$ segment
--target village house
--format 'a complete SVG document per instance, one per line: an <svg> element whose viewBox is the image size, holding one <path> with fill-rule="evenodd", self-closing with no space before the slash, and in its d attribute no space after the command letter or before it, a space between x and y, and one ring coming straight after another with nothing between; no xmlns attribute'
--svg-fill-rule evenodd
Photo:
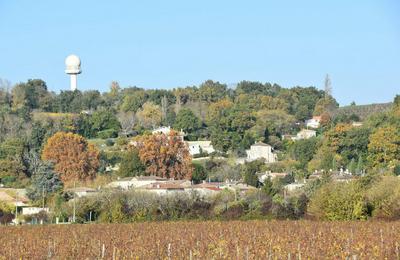
<svg viewBox="0 0 400 260"><path fill-rule="evenodd" d="M316 131L314 130L307 129L303 129L299 132L298 132L296 136L291 138L293 139L291 140L295 141L299 140L308 139L316 136Z"/></svg>
<svg viewBox="0 0 400 260"><path fill-rule="evenodd" d="M210 196L215 194L225 189L232 190L240 193L244 193L250 190L255 190L256 188L252 186L245 184L231 181L223 182L209 182L203 181L203 183L193 185L190 180L178 180L162 178L154 176L140 176L134 177L124 178L113 182L107 185L107 187L116 188L120 188L124 190L133 189L140 191L149 192L154 193L158 195L162 195L175 194L184 192L188 193L195 192L204 197Z"/></svg>
<svg viewBox="0 0 400 260"><path fill-rule="evenodd" d="M306 127L309 128L318 128L320 127L321 117L322 116L313 116L312 118L305 121Z"/></svg>
<svg viewBox="0 0 400 260"><path fill-rule="evenodd" d="M214 152L215 151L211 143L211 141L187 141L186 143L189 149L189 152L192 156L204 153L210 154Z"/></svg>
<svg viewBox="0 0 400 260"><path fill-rule="evenodd" d="M268 178L270 178L272 180L276 178L283 178L287 176L289 174L287 173L280 173L268 171L267 171L263 173L257 173L258 178L261 183L265 183L263 182Z"/></svg>
<svg viewBox="0 0 400 260"><path fill-rule="evenodd" d="M291 183L289 184L288 184L284 186L284 190L288 192L292 192L300 189L304 187L305 183Z"/></svg>
<svg viewBox="0 0 400 260"><path fill-rule="evenodd" d="M169 126L164 126L157 128L152 131L152 135L159 134L169 135L172 130L173 132L173 129ZM181 130L180 132L176 131L178 135L181 140L181 141L185 141L184 140L185 133Z"/></svg>
<svg viewBox="0 0 400 260"><path fill-rule="evenodd" d="M107 187L110 188L119 188L125 190L131 189L132 188L136 188L143 187L150 184L157 183L163 183L167 181L167 179L165 178L160 177L156 176L138 176L134 177L131 177L121 178L108 184Z"/></svg>
<svg viewBox="0 0 400 260"><path fill-rule="evenodd" d="M140 187L139 189L155 193L159 195L163 195L174 194L181 192L185 192L185 188L184 186L177 183L171 183L168 182L164 183L153 183L148 185L144 187Z"/></svg>
<svg viewBox="0 0 400 260"><path fill-rule="evenodd" d="M352 174L348 169L344 170L342 168L338 171L332 171L332 173L331 177L333 181L338 182L348 182L356 179L357 177Z"/></svg>
<svg viewBox="0 0 400 260"><path fill-rule="evenodd" d="M322 171L324 170L316 171L309 176L308 179L309 180L321 179L324 175L326 176L330 176L333 181L338 182L348 182L356 179L358 177L352 174L348 169L344 170L341 168L339 171L335 170L331 170L327 172Z"/></svg>
<svg viewBox="0 0 400 260"><path fill-rule="evenodd" d="M262 142L256 142L255 144L251 145L250 149L246 150L247 157L245 161L249 162L260 159L264 159L266 164L267 163L272 163L277 161L276 154L273 153L273 151L272 146L269 145Z"/></svg>
<svg viewBox="0 0 400 260"><path fill-rule="evenodd" d="M194 185L191 186L186 188L186 191L191 192L196 192L200 195L205 197L214 195L221 191L222 191L221 185L222 187L223 183L219 182L209 182L203 181L202 183Z"/></svg>
<svg viewBox="0 0 400 260"><path fill-rule="evenodd" d="M0 188L0 201L5 203L11 205L18 207L27 207L28 205L29 200L26 195L26 190L24 189L3 188Z"/></svg>
<svg viewBox="0 0 400 260"><path fill-rule="evenodd" d="M214 194L222 190L220 186L226 184L217 182L209 183L204 182L193 186L190 180L177 180L169 179L153 176L139 176L137 177L130 177L121 179L113 182L107 185L107 187L114 188L120 188L124 190L133 189L148 192L154 193L158 195L162 195L173 194L184 192L198 192L201 196L206 196Z"/></svg>
<svg viewBox="0 0 400 260"><path fill-rule="evenodd" d="M47 213L50 213L49 208L35 207L23 207L22 210L22 215L32 215L37 214L43 211Z"/></svg>

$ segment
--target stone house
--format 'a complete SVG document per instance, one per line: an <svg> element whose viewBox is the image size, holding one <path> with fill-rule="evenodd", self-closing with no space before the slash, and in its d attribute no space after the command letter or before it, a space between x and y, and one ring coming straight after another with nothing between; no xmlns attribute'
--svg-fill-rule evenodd
<svg viewBox="0 0 400 260"><path fill-rule="evenodd" d="M316 136L316 131L314 130L306 129L302 129L300 132L299 131L295 137L291 137L293 138L291 139L295 141L298 140L308 139Z"/></svg>
<svg viewBox="0 0 400 260"><path fill-rule="evenodd" d="M264 159L266 164L267 163L272 163L277 161L276 154L273 153L273 147L269 145L262 142L256 142L255 144L251 145L250 149L246 150L247 157L245 161L250 162L259 159Z"/></svg>

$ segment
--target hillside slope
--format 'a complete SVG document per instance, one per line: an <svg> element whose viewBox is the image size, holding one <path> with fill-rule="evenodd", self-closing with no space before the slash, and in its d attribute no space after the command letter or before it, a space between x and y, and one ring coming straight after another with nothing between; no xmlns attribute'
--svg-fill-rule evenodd
<svg viewBox="0 0 400 260"><path fill-rule="evenodd" d="M361 120L363 120L369 116L370 115L376 113L388 111L392 106L393 102L388 102L390 103L382 103L363 105L353 105L341 107L336 110L333 116L337 116L345 114L349 115L354 114L360 117Z"/></svg>

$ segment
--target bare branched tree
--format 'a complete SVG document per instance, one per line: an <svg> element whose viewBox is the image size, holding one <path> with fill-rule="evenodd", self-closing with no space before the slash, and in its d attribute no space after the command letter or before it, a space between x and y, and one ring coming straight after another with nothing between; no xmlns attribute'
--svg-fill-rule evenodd
<svg viewBox="0 0 400 260"><path fill-rule="evenodd" d="M122 131L127 132L133 129L137 121L137 119L135 113L132 111L124 112L122 111L117 114L117 117L121 125Z"/></svg>

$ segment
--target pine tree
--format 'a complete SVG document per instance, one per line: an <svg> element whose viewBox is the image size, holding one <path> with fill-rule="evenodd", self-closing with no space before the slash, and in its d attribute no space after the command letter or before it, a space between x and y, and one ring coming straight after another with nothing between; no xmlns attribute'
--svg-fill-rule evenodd
<svg viewBox="0 0 400 260"><path fill-rule="evenodd" d="M177 94L176 97L176 103L174 108L175 112L175 114L178 114L181 109L182 105L181 99L181 95L179 94Z"/></svg>
<svg viewBox="0 0 400 260"><path fill-rule="evenodd" d="M363 172L364 166L363 160L361 156L359 156L356 168L356 172L357 174L361 174Z"/></svg>
<svg viewBox="0 0 400 260"><path fill-rule="evenodd" d="M62 189L63 185L58 174L53 170L52 165L46 162L40 161L40 165L37 168L32 178L32 182L31 186L27 190L27 196L34 201L37 201L47 195L58 191Z"/></svg>
<svg viewBox="0 0 400 260"><path fill-rule="evenodd" d="M332 162L332 169L333 171L337 170L337 162L335 157L333 157Z"/></svg>
<svg viewBox="0 0 400 260"><path fill-rule="evenodd" d="M356 170L356 166L357 166L355 162L354 158L352 158L348 166L347 167L350 172L350 173L354 174Z"/></svg>
<svg viewBox="0 0 400 260"><path fill-rule="evenodd" d="M168 100L166 96L163 96L161 100L161 109L162 117L162 121L165 122L167 116Z"/></svg>
<svg viewBox="0 0 400 260"><path fill-rule="evenodd" d="M275 188L273 187L273 183L270 178L271 177L269 177L265 179L263 184L262 191L264 192L271 197L273 197L277 192Z"/></svg>
<svg viewBox="0 0 400 260"><path fill-rule="evenodd" d="M118 175L121 177L139 176L143 174L145 170L145 167L140 160L138 151L136 148L132 148L126 152L123 156L120 167L118 171Z"/></svg>

